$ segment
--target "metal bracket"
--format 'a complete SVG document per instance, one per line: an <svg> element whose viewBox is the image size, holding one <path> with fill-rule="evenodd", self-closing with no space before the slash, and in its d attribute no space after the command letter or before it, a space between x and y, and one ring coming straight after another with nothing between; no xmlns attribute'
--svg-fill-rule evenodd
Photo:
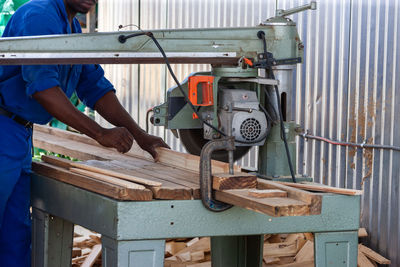
<svg viewBox="0 0 400 267"><path fill-rule="evenodd" d="M212 177L212 172L211 157L213 152L217 150L222 150L233 151L235 148L235 141L233 137L229 137L220 139L209 141L202 149L200 157L200 186L202 202L204 206L208 209L212 211L220 212L228 209L233 206L213 199L212 186L213 182Z"/></svg>
<svg viewBox="0 0 400 267"><path fill-rule="evenodd" d="M316 1L312 1L308 4L297 7L285 10L280 9L276 9L276 16L279 17L283 17L297 13L310 9L312 10L316 10L317 6L317 5Z"/></svg>

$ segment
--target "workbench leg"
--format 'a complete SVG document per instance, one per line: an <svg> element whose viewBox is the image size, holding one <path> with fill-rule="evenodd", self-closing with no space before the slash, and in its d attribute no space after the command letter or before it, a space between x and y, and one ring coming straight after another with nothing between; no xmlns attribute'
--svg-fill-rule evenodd
<svg viewBox="0 0 400 267"><path fill-rule="evenodd" d="M347 266L357 266L358 238L358 231L349 231L345 232L339 232L319 233L315 233L315 267L326 267L330 266L334 267Z"/></svg>
<svg viewBox="0 0 400 267"><path fill-rule="evenodd" d="M255 236L243 236L221 237L211 237L211 247L212 267L224 267L228 266L233 267L262 267L262 256L264 236L262 235L257 235Z"/></svg>
<svg viewBox="0 0 400 267"><path fill-rule="evenodd" d="M43 212L41 210L33 208L32 213L33 218L32 227L32 267L70 267L71 265L72 248L73 240L73 231L74 225L70 222Z"/></svg>
<svg viewBox="0 0 400 267"><path fill-rule="evenodd" d="M142 266L151 267L164 267L164 262L165 240L127 240L119 241L103 235L102 238L102 255L103 267L144 267Z"/></svg>

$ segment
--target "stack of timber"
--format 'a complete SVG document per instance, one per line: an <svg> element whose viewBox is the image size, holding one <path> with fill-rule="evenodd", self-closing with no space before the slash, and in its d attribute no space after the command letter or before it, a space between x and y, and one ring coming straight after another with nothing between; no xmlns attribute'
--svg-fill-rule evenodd
<svg viewBox="0 0 400 267"><path fill-rule="evenodd" d="M159 157L158 162L154 162L150 155L135 144L128 153L122 154L113 149L102 147L95 141L83 135L44 126L34 126L34 146L40 148L80 160L76 162L50 156L42 156L43 163L33 163L33 169L36 173L98 193L118 200L147 201L154 199L175 199L184 200L200 198L199 172L199 157L162 148L158 148ZM212 161L213 185L215 192L215 198L220 201L273 216L299 216L320 214L321 210L322 194L317 192L330 192L344 194L359 194L359 191L321 186L313 184L302 184L280 183L259 179L256 176L241 172L239 167L235 165L235 175L227 175L230 166L225 162Z"/></svg>

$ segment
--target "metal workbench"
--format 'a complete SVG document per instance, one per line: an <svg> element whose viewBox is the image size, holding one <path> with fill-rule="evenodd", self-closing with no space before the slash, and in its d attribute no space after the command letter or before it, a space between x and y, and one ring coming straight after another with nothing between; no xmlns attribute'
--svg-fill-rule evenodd
<svg viewBox="0 0 400 267"><path fill-rule="evenodd" d="M261 266L262 254L263 234L276 233L315 232L315 261L317 267L328 266L357 266L357 251L359 220L360 196L349 196L333 194L323 194L322 211L320 215L281 217L272 217L238 207L234 207L224 212L218 213L209 211L203 207L200 200L156 200L144 202L130 201L117 201L53 179L34 174L32 180L33 236L33 267L47 267L71 266L71 250L73 238L73 225L77 224L102 234L103 254L103 267L163 267L165 238L211 236L213 267L244 267Z"/></svg>

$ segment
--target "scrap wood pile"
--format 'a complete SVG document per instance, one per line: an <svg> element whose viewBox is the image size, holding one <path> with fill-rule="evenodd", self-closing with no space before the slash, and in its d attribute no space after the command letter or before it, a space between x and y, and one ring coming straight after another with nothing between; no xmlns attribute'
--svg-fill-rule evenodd
<svg viewBox="0 0 400 267"><path fill-rule="evenodd" d="M298 233L296 234L287 234L265 235L264 239L263 262L263 266L288 267L310 267L314 266L314 237L312 233ZM377 264L390 264L390 261L364 245L361 242L358 246L358 260L357 267L370 267L377 266ZM360 239L367 236L366 228L359 228L359 237Z"/></svg>
<svg viewBox="0 0 400 267"><path fill-rule="evenodd" d="M210 238L206 237L199 238L198 237L191 239L181 239L167 240L165 250L165 254L164 267L211 267L211 257Z"/></svg>
<svg viewBox="0 0 400 267"><path fill-rule="evenodd" d="M264 236L263 259L263 267L310 267L314 266L314 237L312 233L296 233L294 234L269 234ZM211 267L210 238L206 237L199 238L197 237L188 239L170 239L166 241L164 267ZM72 256L72 267L80 267L101 266L101 240L100 235L78 226L75 229ZM390 261L364 245L360 243L358 247L358 267L374 267L378 264L385 265L390 264ZM367 231L362 227L359 231L359 238L367 237Z"/></svg>
<svg viewBox="0 0 400 267"><path fill-rule="evenodd" d="M200 199L199 170L199 157L162 148L158 148L159 162L154 162L150 155L140 149L136 143L127 154L122 154L113 149L102 147L95 141L83 135L44 126L35 126L33 138L34 146L49 151L78 159L79 162L48 156L41 157L44 162L33 164L32 168L36 173L116 199L121 200L148 201L154 199L179 200ZM278 183L260 179L253 175L241 172L239 167L235 165L235 175L227 175L230 166L225 162L212 161L213 187L217 200L273 216L299 216L320 214L321 208L322 196L305 190L310 190L318 192L329 192L354 195L361 193L356 190L341 189L311 184Z"/></svg>
<svg viewBox="0 0 400 267"><path fill-rule="evenodd" d="M102 266L101 253L101 235L90 231L86 229L79 226L75 226L74 233L72 255L72 267L98 267Z"/></svg>
<svg viewBox="0 0 400 267"><path fill-rule="evenodd" d="M264 235L263 258L263 267L314 267L314 235L311 233L294 233L292 234L272 234ZM210 242L209 238L196 238L192 239L183 239L167 240L165 254L165 267L211 267ZM390 264L390 260L387 259L360 243L358 247L358 267L372 267L378 264ZM359 239L367 236L366 228L360 228L359 233Z"/></svg>
<svg viewBox="0 0 400 267"><path fill-rule="evenodd" d="M391 264L391 261L369 248L362 244L362 241L358 246L358 258L357 267L375 267L379 265L386 265ZM360 228L358 232L359 239L363 240L362 239L368 236L368 234L365 228Z"/></svg>

